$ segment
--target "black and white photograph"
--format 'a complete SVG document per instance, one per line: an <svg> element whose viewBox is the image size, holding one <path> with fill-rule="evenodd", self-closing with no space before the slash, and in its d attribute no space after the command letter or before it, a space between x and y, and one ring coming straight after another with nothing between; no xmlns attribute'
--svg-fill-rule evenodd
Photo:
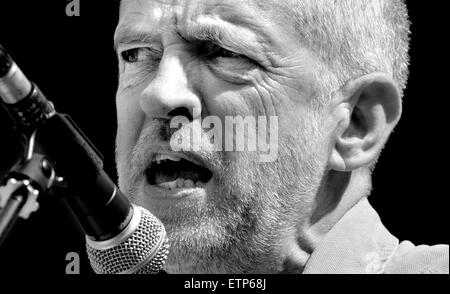
<svg viewBox="0 0 450 294"><path fill-rule="evenodd" d="M444 4L407 0L120 0L104 1L72 0L23 1L2 0L0 10L0 276L94 277L100 274L155 274L169 282L171 274L183 274L174 289L275 291L270 282L273 273L296 278L301 274L329 275L424 274L449 274L447 135L449 126L446 88L448 75L447 27Z"/></svg>

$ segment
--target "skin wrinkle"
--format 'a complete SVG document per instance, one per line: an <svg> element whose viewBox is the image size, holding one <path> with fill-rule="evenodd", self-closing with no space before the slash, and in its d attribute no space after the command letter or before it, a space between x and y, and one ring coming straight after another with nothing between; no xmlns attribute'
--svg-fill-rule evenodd
<svg viewBox="0 0 450 294"><path fill-rule="evenodd" d="M209 16L218 18L225 22L232 24L237 27L247 30L253 31L259 43L266 43L270 41L270 36L262 29L264 21L261 21L261 18L257 19L253 18L249 8L246 4L241 1L236 2L231 4L223 3L219 1L205 8L201 9L198 14L192 13L190 21L195 22L195 18L200 15L205 16ZM235 8L238 3L240 9L238 12Z"/></svg>
<svg viewBox="0 0 450 294"><path fill-rule="evenodd" d="M267 49L267 43L269 46L275 44L267 35L263 30L261 26L254 24L255 19L243 20L246 16L246 14L239 14L239 16L229 17L224 17L223 20L229 22L233 24L233 26L238 27L245 32L249 28L254 31L254 36L256 36L256 43L258 43L258 46L265 46L264 50L257 50L257 52L267 52L267 54L273 54L283 49L279 48L273 48L276 50L268 51ZM174 25L177 29L178 33L183 31L182 27L186 25L185 34L189 35L192 34L191 38L195 39L196 33L195 27L189 26L189 22L195 23L197 21L195 19L196 15L193 15L188 23L186 20L181 21L183 22L177 21L178 17L173 18ZM251 47L247 46L241 41L242 35L241 31L239 39L233 38L228 38L228 40L232 41L234 40L240 42L236 44L244 45L245 46L235 46L235 48L241 47L243 52L254 51ZM274 66L274 58L266 56L262 59L260 55L259 60L264 66ZM124 35L130 35L130 30L123 30ZM147 36L141 40L144 44L146 39L152 39ZM232 8L232 6L223 5L217 5ZM241 27L239 25L245 25L249 27L247 28ZM226 37L227 31L222 31ZM127 37L130 42L133 38ZM271 61L269 65L266 61L267 60ZM142 13L137 13L137 15L142 15ZM183 25L180 25L181 22Z"/></svg>
<svg viewBox="0 0 450 294"><path fill-rule="evenodd" d="M276 99L273 93L276 93L277 89L276 85L269 85L270 79L268 75L266 79L266 74L261 74L254 77L253 82L253 87L257 90L259 95L264 99L262 105L264 108L264 113L268 116L273 115L271 116L276 116L279 120L284 118L281 112L277 106ZM263 83L260 88L258 84ZM273 109L273 111L269 111L268 109ZM262 90L264 90L264 95Z"/></svg>
<svg viewBox="0 0 450 294"><path fill-rule="evenodd" d="M247 232L250 236L246 234L245 239L251 244L253 244L252 249L254 251L248 251L247 249L238 247L237 251L230 255L228 254L229 263L227 262L228 265L236 263L236 266L231 266L237 271L239 269L245 271L251 271L247 268L251 265L246 262L239 264L238 260L242 261L242 256L247 256L252 257L248 259L252 265L256 261L261 264L256 267L260 270L265 269L264 271L278 270L278 263L274 263L270 260L265 260L266 253L262 252L273 252L272 245L269 245L275 240L281 239L278 237L274 237L272 232L284 231L284 229L272 229L270 228L275 225L269 223L273 223L278 225L281 224L286 223L286 221L282 221L276 217L271 213L267 214L265 211L269 210L272 211L280 211L280 203L277 204L277 200L282 202L278 195L277 197L265 197L264 205L260 204L258 205L250 205L255 210L256 207L265 208L260 210L256 209L256 210L267 216L261 219L258 215L258 225L252 225L252 228L258 227L260 228L252 230L252 232ZM207 209L203 212L199 211L198 207L190 206L185 206L181 209L191 212L188 214L195 215L210 215L215 219L222 219L222 217L228 218L228 229L231 225L235 230L228 230L228 233L224 232L222 237L220 237L222 230L218 227L215 226L213 230L209 229L210 225L200 225L205 222L200 218L191 219L192 223L190 226L181 216L181 218L176 215L171 215L169 218L165 217L161 217L161 219L170 225L167 226L169 231L171 230L171 222L178 222L182 221L187 229L199 226L201 232L200 236L207 239L209 235L208 243L207 241L204 245L210 253L214 253L213 256L220 256L224 254L217 250L224 247L220 246L211 251L214 245L206 245L209 244L214 244L218 242L220 244L231 244L229 248L233 248L236 250L235 241L231 242L229 238L232 240L241 240L243 236L239 237L242 233L237 229L249 221L245 219L247 214L244 213L246 205L242 203L244 210L238 209L241 212L234 216L226 212L229 206L235 208L240 206L233 202L236 201L240 202L240 201L244 200L244 202L250 201L250 203L255 201L259 202L262 198L255 198L259 200L252 200L249 198L240 196L236 198L236 197L221 199L226 202L218 205L217 208L212 208L215 206L207 206ZM191 251L198 252L194 249L198 247L200 243L194 242L191 240L186 240L186 236L180 232L180 235L173 233L172 238L175 247L182 251L193 252ZM221 189L219 193L225 196L226 194L230 195L242 195L246 193L249 195L255 194L255 196L259 194L258 192L250 192L255 188L251 188L245 192L246 189L244 188L248 181L239 183L239 181L235 184L237 187L231 189L229 193L223 191L229 189ZM269 89L264 90L267 94L265 95L260 92L263 88L255 87L261 95L261 100L255 100L258 101L268 101L262 103L266 115L270 113L266 105L272 105L271 108L273 108L273 103L277 99L273 96L277 93ZM195 261L191 260L179 259L181 255L177 255L172 257L172 265L176 266L173 270L181 266L184 268L191 264ZM213 169L218 171L223 170L223 173L233 172L240 164L228 161L227 166L229 167ZM131 170L136 169L138 162L140 162L142 157L135 155L128 161L132 163L129 169ZM250 182L257 183L266 182L266 176L258 175L248 175L255 180L250 180ZM135 149L135 154L140 154L140 148L145 148L145 143L141 143L136 146L141 146ZM298 189L292 186L296 181L287 181L288 183L284 187L291 187L288 189ZM206 266L210 262L214 262L216 265L211 268L219 270L220 266L217 266L216 262L212 261L208 261L204 259ZM291 210L292 208L291 204L287 205L282 204L281 207L286 207L281 210ZM225 187L230 184L220 184L223 180L218 180L218 187ZM204 264L196 270L206 270ZM287 193L278 189L279 193L287 195L292 193ZM135 188L131 188L129 193L133 194L133 190L137 193ZM276 174L270 169L265 172L272 174ZM255 256L255 253L250 252L257 252L262 254L259 256ZM141 136L143 142L148 140ZM291 157L283 156L289 161ZM217 201L214 196L210 200ZM228 176L215 178L224 179ZM232 235L230 238L230 234L236 234L237 231L239 235ZM288 228L294 225L284 225ZM134 182L136 181L130 178L130 182ZM290 215L296 214L291 212L287 214ZM280 166L288 166L285 164L280 164ZM264 230L259 226L265 226ZM230 201L232 202L229 204L224 204ZM283 181L280 177L278 181ZM261 229L265 233L260 233ZM254 94L249 94L250 96L254 96ZM134 199L138 202L139 202L139 199ZM199 237L193 237L194 240ZM195 268L190 270L196 271ZM243 95L247 91L243 91ZM139 178L138 174L135 178ZM206 248L202 248L202 252ZM218 214L217 210L221 211ZM221 239L224 241L217 241ZM167 47L166 50L170 50ZM272 202L274 204L268 204ZM217 187L216 191L219 190Z"/></svg>
<svg viewBox="0 0 450 294"><path fill-rule="evenodd" d="M266 105L268 104L272 104L273 107L273 101L274 101L273 96L270 92L271 91L266 91L269 97L270 98L266 98L266 95L262 94L262 92L256 84L254 84L254 88L255 88L259 95L262 99L260 100L263 100L261 104L263 108L264 112L267 116L269 116L271 112L267 109L270 108ZM273 115L278 117L278 114L276 110L274 110L272 114ZM271 101L269 103L265 102L267 101ZM275 107L272 108L276 109L275 108Z"/></svg>
<svg viewBox="0 0 450 294"><path fill-rule="evenodd" d="M272 69L267 73L262 73L253 78L253 86L258 90L257 83L264 81L264 84L271 90L267 89L266 90L269 94L272 91L277 91L277 86L276 84L269 86L269 82L270 84L272 79L276 83L281 84L281 80L291 80L296 85L292 87L290 83L282 83L288 86L295 93L300 91L305 83L299 82L298 76L299 72L297 72L297 78L294 77L294 73L290 74L286 73L296 69L302 68L302 72L306 73L308 68L304 65L296 65L298 66L289 67L283 66L283 68L279 68L276 70ZM285 93L287 97L295 97L299 94L292 95L288 95L287 88ZM269 99L272 101L273 109L277 108L274 103L275 99ZM277 117L282 117L278 111L274 111ZM307 98L309 93L303 92L304 96ZM268 114L267 107L265 107L267 115ZM311 100L315 97L311 96ZM275 74L274 73L275 71L279 71ZM280 81L275 80L280 79ZM258 82L254 82L257 80Z"/></svg>
<svg viewBox="0 0 450 294"><path fill-rule="evenodd" d="M179 32L184 35L187 40L209 40L225 48L247 56L255 60L263 66L267 66L267 57L260 54L265 51L261 49L261 45L264 42L259 39L257 34L255 39L255 33L249 33L248 29L240 28L236 28L235 24L230 24L222 20L216 16L212 16L210 17L204 17L191 20L191 23L183 24L185 29L178 28ZM219 29L216 25L226 29ZM239 38L234 37L239 34Z"/></svg>
<svg viewBox="0 0 450 294"><path fill-rule="evenodd" d="M143 32L138 32L136 35L136 28L132 27L121 27L121 29L116 31L114 41L114 47L116 52L120 44L125 45L126 45L138 43L146 43L150 44L154 41L153 40L150 35ZM136 15L141 15L142 17L143 13L136 13Z"/></svg>
<svg viewBox="0 0 450 294"><path fill-rule="evenodd" d="M305 45L298 41L289 20L273 17L281 8L273 1L237 1L233 0L211 1L194 0L180 1L123 0L118 32L124 27L141 29L150 34L148 40L159 45L164 53L154 74L147 70L145 78L128 76L129 87L123 88L127 68L123 66L124 60L119 61L121 68L121 85L117 93L118 127L116 155L120 187L132 201L147 208L164 223L171 243L171 252L165 268L170 273L258 273L301 272L308 258L324 235L354 203L356 198L364 197L364 188L346 189L351 186L360 187L361 177L352 177L349 182L341 181L342 176L330 176L330 156L336 143L342 117L335 114L342 103L328 104L318 101L323 94L326 68ZM154 190L148 189L145 174L153 153L168 149L167 122L156 118L168 118L170 111L179 107L201 107L201 116L214 115L223 120L225 116L279 116L279 157L272 163L258 163L258 152L212 152L211 142L202 141L202 150L186 153L199 158L213 173L213 178L205 187L197 190L181 200L155 200ZM207 58L196 54L195 45L203 39L215 39L216 44L235 52L266 56L268 62L259 66L246 66L242 59L226 56ZM199 30L199 24L206 21L209 27L220 25L227 31ZM137 47L145 46L145 42L130 44ZM119 44L119 50L126 50ZM139 83L130 83L137 79Z"/></svg>
<svg viewBox="0 0 450 294"><path fill-rule="evenodd" d="M259 83L263 82L266 87L262 86L261 88L272 98L265 99L265 101L271 101L268 103L274 111L272 112L267 111L266 103L263 103L265 109L265 113L277 116L279 120L285 119L281 112L276 105L280 103L276 103L277 100L272 97L275 96L271 93L276 93L281 83L275 80L272 75L268 75L262 74L258 80ZM285 87L287 85L287 89L282 88L284 92L285 96L297 100L299 88L292 87L284 82ZM260 91L260 87L258 87L258 83L254 82L254 87L259 93L261 97L266 97L266 95L262 95L262 91ZM301 93L305 95L301 97L308 97L308 93ZM291 95L288 90L292 90L292 92L297 94ZM281 74L276 76L281 78ZM300 85L304 83L296 82Z"/></svg>

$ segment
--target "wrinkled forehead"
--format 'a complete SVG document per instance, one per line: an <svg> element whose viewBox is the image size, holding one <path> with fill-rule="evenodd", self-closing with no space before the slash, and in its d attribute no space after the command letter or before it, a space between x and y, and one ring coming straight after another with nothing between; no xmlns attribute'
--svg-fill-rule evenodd
<svg viewBox="0 0 450 294"><path fill-rule="evenodd" d="M186 22L199 19L204 16L215 17L235 23L239 23L239 21L251 23L256 21L265 22L277 15L280 19L282 9L275 0L122 0L120 12L120 24L144 22L150 22L154 23L160 21L162 25L169 25L169 23L181 25Z"/></svg>

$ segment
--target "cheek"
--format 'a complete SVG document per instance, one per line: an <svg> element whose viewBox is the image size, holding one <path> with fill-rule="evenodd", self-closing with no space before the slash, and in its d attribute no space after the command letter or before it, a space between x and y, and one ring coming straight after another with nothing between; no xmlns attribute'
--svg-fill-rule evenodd
<svg viewBox="0 0 450 294"><path fill-rule="evenodd" d="M242 93L245 86L232 84L218 78L208 70L203 70L198 78L203 82L198 82L198 90L204 104L204 116L216 116L222 119L226 116L249 115L251 109L248 104L251 100L243 98Z"/></svg>
<svg viewBox="0 0 450 294"><path fill-rule="evenodd" d="M119 157L130 154L138 139L144 119L144 115L140 108L138 96L134 95L129 95L122 93L118 93L117 96L116 101L118 124L117 134L116 138L117 152Z"/></svg>
<svg viewBox="0 0 450 294"><path fill-rule="evenodd" d="M300 106L293 102L292 97L296 97L300 94L264 73L255 76L252 80L252 89L258 98L255 105L265 116L276 116L280 120L286 117L292 111Z"/></svg>

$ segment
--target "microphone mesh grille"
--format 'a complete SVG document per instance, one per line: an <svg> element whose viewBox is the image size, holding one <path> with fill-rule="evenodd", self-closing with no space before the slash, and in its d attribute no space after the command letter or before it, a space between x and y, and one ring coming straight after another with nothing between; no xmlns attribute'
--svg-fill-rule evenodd
<svg viewBox="0 0 450 294"><path fill-rule="evenodd" d="M140 207L135 208L141 210L141 220L137 228L130 237L113 248L102 250L96 249L86 244L88 256L93 270L98 274L119 274L130 270L136 274L156 274L161 270L167 258L169 245L168 240L165 236L165 229L161 222L147 210ZM135 267L139 265L154 253L154 256L143 266L136 270ZM158 243L163 244L158 248L154 248ZM166 239L161 243L159 242L162 237Z"/></svg>

